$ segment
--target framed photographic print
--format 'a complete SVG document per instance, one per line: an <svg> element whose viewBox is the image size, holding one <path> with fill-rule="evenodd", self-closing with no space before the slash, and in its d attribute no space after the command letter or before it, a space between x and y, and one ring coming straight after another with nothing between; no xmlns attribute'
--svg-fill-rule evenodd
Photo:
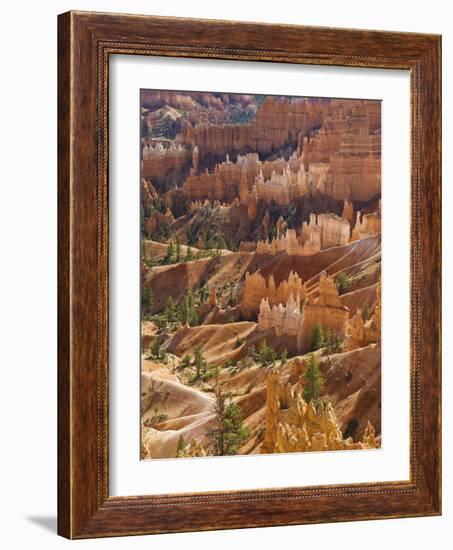
<svg viewBox="0 0 453 550"><path fill-rule="evenodd" d="M78 538L431 515L441 514L440 257L440 37L432 35L74 12L59 16L59 534Z"/></svg>

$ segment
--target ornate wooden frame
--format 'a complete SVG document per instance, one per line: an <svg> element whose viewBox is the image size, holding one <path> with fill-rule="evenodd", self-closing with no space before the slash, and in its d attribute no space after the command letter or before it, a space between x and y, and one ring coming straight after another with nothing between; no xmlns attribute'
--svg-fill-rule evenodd
<svg viewBox="0 0 453 550"><path fill-rule="evenodd" d="M58 140L59 157L58 176L58 254L59 332L58 355L58 533L69 538L76 538L233 528L432 515L441 514L441 377L440 360L441 338L441 125L441 37L435 35L339 29L80 12L71 12L58 16L59 67ZM411 90L411 424L410 481L154 496L110 497L108 487L108 69L109 54L131 54L385 68L410 70Z"/></svg>

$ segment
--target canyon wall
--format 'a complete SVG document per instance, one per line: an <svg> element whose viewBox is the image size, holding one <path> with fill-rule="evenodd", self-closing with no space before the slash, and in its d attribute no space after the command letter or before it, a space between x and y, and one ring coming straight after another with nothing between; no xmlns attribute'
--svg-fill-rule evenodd
<svg viewBox="0 0 453 550"><path fill-rule="evenodd" d="M369 134L380 127L380 102L302 98L269 97L265 99L259 107L255 119L245 124L202 124L195 126L187 125L183 127L180 137L181 143L193 147L198 144L201 157L209 154L222 155L236 151L241 152L247 149L262 155L267 155L290 144L303 150L303 138L315 133L318 137L310 147L311 156L321 160L328 158L329 154L338 149L343 134L347 132L358 132L363 129Z"/></svg>
<svg viewBox="0 0 453 550"><path fill-rule="evenodd" d="M278 369L275 368L267 373L266 384L265 434L260 453L278 453L356 449L375 448L379 446L373 426L368 422L361 442L355 442L350 438L344 439L338 421L331 403L321 403L316 406L311 402L307 403L302 397L300 388L283 385Z"/></svg>
<svg viewBox="0 0 453 550"><path fill-rule="evenodd" d="M254 250L259 254L267 254L274 255L284 251L289 255L308 256L316 253L323 249L338 246L342 246L347 245L350 241L350 225L348 221L334 214L328 213L323 214L310 214L310 222L304 222L302 225L299 238L295 229L289 229L283 234L272 240L258 241L255 247L254 243L246 242L240 243L240 251L250 251Z"/></svg>
<svg viewBox="0 0 453 550"><path fill-rule="evenodd" d="M145 143L142 151L141 174L143 178L152 179L159 179L172 170L177 171L181 171L184 167L188 167L192 161L192 151L179 145L175 145L172 141L168 149L161 144L163 143L157 143L156 145Z"/></svg>

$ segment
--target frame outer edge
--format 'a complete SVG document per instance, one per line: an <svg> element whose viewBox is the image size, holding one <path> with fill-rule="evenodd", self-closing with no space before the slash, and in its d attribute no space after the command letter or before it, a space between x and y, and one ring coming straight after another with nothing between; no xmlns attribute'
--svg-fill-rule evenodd
<svg viewBox="0 0 453 550"><path fill-rule="evenodd" d="M94 194L91 185L95 170L90 157L82 166L80 161L94 153L93 144L104 131L96 126L96 139L89 132L94 120L82 114L94 114L93 95L96 46L104 39L114 35L115 28L126 16L120 15L71 12L59 16L58 27L59 60L58 65L58 113L59 119L58 142L59 159L58 176L58 264L59 268L58 281L58 385L59 399L58 436L58 533L68 538L80 538L259 526L324 522L320 515L303 519L295 508L295 521L268 518L265 500L253 501L257 515L262 507L266 516L244 524L241 511L233 502L231 511L238 514L237 520L228 516L225 522L215 521L215 508L194 495L182 508L187 508L182 515L167 501L162 508L151 506L147 512L119 496L124 505L111 510L99 486L106 482L98 477L106 474L95 459L100 450L93 428L99 409L99 393L93 392L95 378L92 368L97 356L91 331L95 320L91 303L95 297L93 264L99 270L100 248L95 255L91 247L94 242L93 230L96 225L93 215ZM306 33L354 33L376 49L376 38L383 38L389 52L391 41L397 41L404 65L421 64L423 70L419 81L427 88L419 99L420 119L419 132L428 134L434 145L430 149L428 136L419 138L419 151L430 155L422 164L416 180L422 196L418 206L426 206L431 191L432 199L427 209L436 219L426 225L427 213L422 216L428 241L432 241L432 249L425 242L420 244L426 258L425 282L432 284L432 292L419 292L427 315L420 331L424 338L430 332L431 343L425 342L422 365L429 385L422 392L421 409L430 415L421 426L440 429L440 132L440 36L353 30L291 27L296 34L303 28ZM416 477L416 493L402 491L397 499L381 491L380 509L367 513L363 510L355 515L338 513L326 521L343 521L440 514L440 432L420 437L422 478ZM127 16L131 25L118 40L137 36L145 42L155 24L158 40L171 51L176 48L167 42L163 32L173 21L184 38L183 19L149 17L150 28L142 19L137 31L137 16ZM199 24L207 34L206 43L218 43L212 28L217 24L234 25L234 21L187 20L190 25ZM195 521L188 527L187 523L196 506L209 511L209 518L200 524ZM357 65L357 62L332 62L334 54L328 54L316 64L327 65ZM389 508L400 506L398 516L382 507L387 499ZM388 70L400 66L378 54L378 59L385 59ZM193 57L225 58L223 51L218 55L198 55L197 51ZM247 23L240 23L241 29L251 41ZM170 529L170 522L178 517L185 520ZM193 38L188 40L190 49L195 47ZM430 92L434 106L428 108ZM322 496L318 505L327 506ZM255 31L261 24L250 23ZM143 526L143 520L156 526ZM221 50L215 44L210 50ZM72 141L76 133L78 141Z"/></svg>
<svg viewBox="0 0 453 550"><path fill-rule="evenodd" d="M71 439L72 435L71 420L71 339L70 335L71 319L70 245L71 237L70 221L71 217L70 205L71 195L71 100L72 92L71 35L72 19L71 12L58 15L58 171L58 319L58 496L57 533L67 538L72 537L72 507L71 496L72 492L71 473Z"/></svg>

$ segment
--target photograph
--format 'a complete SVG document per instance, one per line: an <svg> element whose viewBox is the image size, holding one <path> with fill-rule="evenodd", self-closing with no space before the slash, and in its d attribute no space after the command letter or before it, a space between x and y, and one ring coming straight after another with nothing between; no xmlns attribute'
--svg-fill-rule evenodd
<svg viewBox="0 0 453 550"><path fill-rule="evenodd" d="M381 104L380 100L140 89L140 113L140 180L141 284L141 433L140 456L142 460L375 449L381 448L381 443L381 374L381 286L387 284L381 280Z"/></svg>

